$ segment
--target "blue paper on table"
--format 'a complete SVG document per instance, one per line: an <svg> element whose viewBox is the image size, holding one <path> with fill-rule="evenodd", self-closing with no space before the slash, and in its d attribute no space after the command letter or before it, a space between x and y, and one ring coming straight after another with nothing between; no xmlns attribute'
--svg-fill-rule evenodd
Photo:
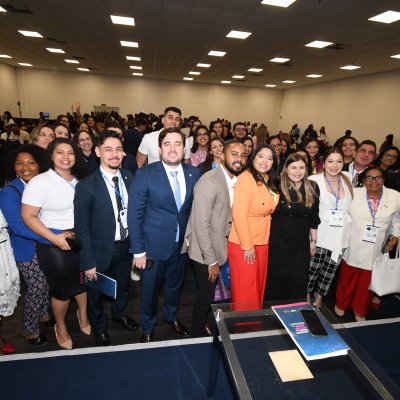
<svg viewBox="0 0 400 400"><path fill-rule="evenodd" d="M273 306L271 307L288 332L303 355L308 360L312 360L326 358L335 356L346 355L349 347L346 343L324 317L320 311L315 311L328 334L327 336L312 336L299 310L311 310L315 309L308 302L301 302L299 303Z"/></svg>
<svg viewBox="0 0 400 400"><path fill-rule="evenodd" d="M98 291L114 299L116 299L117 284L115 279L113 279L101 273L96 272L97 276L97 280L89 280L82 271L81 278L81 283Z"/></svg>

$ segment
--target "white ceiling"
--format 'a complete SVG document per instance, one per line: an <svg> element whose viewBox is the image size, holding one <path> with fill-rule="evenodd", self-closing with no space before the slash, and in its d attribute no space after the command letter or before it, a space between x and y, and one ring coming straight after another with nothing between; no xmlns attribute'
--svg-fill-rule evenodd
<svg viewBox="0 0 400 400"><path fill-rule="evenodd" d="M193 82L219 84L221 80L231 80L233 85L248 87L264 87L265 83L275 84L281 89L393 70L400 70L400 60L389 57L400 52L400 21L389 24L368 21L368 19L387 10L400 11L400 0L298 0L288 8L284 8L262 5L259 0L22 0L12 1L13 7L26 6L33 14L10 12L0 14L0 54L9 54L13 59L0 59L3 63L18 67L18 62L32 63L34 68L77 72L77 66L91 68L93 73L132 77L129 65L142 65L144 78L162 79L180 81L192 70L200 71L201 75L194 78ZM322 40L341 44L342 50L309 48L304 45L315 40ZM109 14L135 17L136 27L129 27L112 24ZM230 39L225 37L232 29L253 32L247 40ZM16 30L39 31L45 38L26 38ZM120 40L138 41L138 49L121 47ZM290 58L289 66L268 62L275 57ZM228 52L223 58L207 56L209 50L222 50ZM347 64L355 64L363 67L354 71L346 71L338 68ZM46 47L62 48L66 54L55 54L45 51ZM64 58L82 57L79 65L65 63ZM126 61L126 55L141 56L142 62ZM246 70L252 67L264 68L260 74L252 74ZM213 64L209 69L194 67L199 62ZM236 81L231 77L236 74L246 76L244 81ZM305 78L309 73L324 75L317 79ZM286 79L295 80L295 84L288 85L281 82ZM8 3L0 1L0 5L5 7Z"/></svg>

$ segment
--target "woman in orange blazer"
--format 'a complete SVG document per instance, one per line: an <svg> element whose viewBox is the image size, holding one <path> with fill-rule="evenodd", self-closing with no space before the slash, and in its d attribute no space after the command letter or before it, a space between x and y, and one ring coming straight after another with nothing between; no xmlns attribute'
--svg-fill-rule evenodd
<svg viewBox="0 0 400 400"><path fill-rule="evenodd" d="M269 236L271 219L271 215L278 204L279 198L275 184L277 162L273 148L269 145L261 145L249 157L247 169L239 175L234 190L234 196L232 210L232 226L228 241L228 257L230 269L232 299L235 309L259 309L263 301L267 273Z"/></svg>

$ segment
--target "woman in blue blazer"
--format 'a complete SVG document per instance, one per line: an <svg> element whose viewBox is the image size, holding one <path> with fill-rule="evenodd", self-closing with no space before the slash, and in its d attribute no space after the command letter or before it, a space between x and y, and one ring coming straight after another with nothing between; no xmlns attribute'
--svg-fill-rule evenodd
<svg viewBox="0 0 400 400"><path fill-rule="evenodd" d="M8 224L10 231L11 243L19 271L26 284L27 289L23 306L23 336L32 344L36 346L47 344L47 339L40 331L39 322L50 323L49 287L45 276L40 267L37 260L34 241L44 240L32 231L23 223L21 216L21 200L23 191L30 179L42 172L42 163L44 156L44 150L36 145L29 144L22 146L7 155L6 162L6 172L9 178L14 178L7 186L0 191L0 207Z"/></svg>

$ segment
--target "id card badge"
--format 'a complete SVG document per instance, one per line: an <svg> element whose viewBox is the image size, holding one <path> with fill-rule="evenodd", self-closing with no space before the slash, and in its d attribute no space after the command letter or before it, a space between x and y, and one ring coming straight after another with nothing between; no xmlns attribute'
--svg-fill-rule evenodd
<svg viewBox="0 0 400 400"><path fill-rule="evenodd" d="M368 242L372 243L376 243L377 238L379 230L379 227L378 227L371 225L366 225L362 240Z"/></svg>
<svg viewBox="0 0 400 400"><path fill-rule="evenodd" d="M129 228L128 227L127 214L127 210L126 208L120 211L120 219L122 224L125 229Z"/></svg>
<svg viewBox="0 0 400 400"><path fill-rule="evenodd" d="M343 227L343 211L341 210L331 209L329 212L329 226Z"/></svg>

